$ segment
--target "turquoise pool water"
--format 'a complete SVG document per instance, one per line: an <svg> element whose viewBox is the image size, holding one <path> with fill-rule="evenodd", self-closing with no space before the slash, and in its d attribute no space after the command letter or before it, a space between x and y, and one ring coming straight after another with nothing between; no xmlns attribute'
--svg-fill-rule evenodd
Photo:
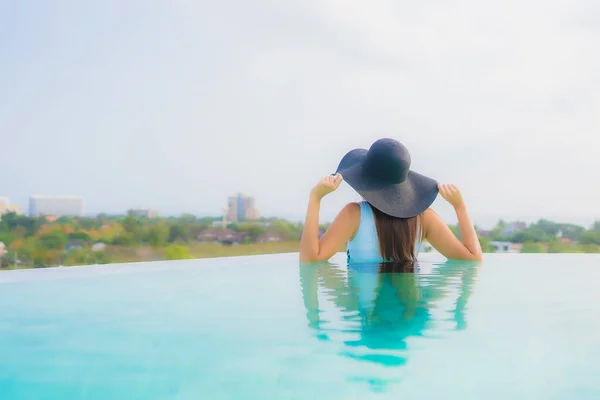
<svg viewBox="0 0 600 400"><path fill-rule="evenodd" d="M331 263L298 266L296 255L284 255L0 272L0 399L388 399L600 399L600 257L592 255L489 255L481 266L467 263L445 263L434 254L424 254L416 272L382 271L376 265L346 266L343 254L335 257Z"/></svg>

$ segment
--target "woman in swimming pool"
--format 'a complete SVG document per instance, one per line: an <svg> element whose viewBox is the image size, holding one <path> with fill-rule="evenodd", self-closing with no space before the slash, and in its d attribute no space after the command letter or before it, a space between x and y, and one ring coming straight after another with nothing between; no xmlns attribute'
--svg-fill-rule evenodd
<svg viewBox="0 0 600 400"><path fill-rule="evenodd" d="M324 261L333 256L346 242L349 261L402 261L415 260L417 251L422 241L426 240L446 258L460 260L482 260L482 252L478 238L467 211L462 195L456 186L439 184L434 180L409 170L411 160L407 149L398 141L391 139L379 139L368 149L354 149L343 157L335 174L321 179L311 191L300 249L300 262ZM340 212L325 234L319 240L318 233L319 208L322 198L338 188L343 179L364 198L364 202L347 204ZM457 216L462 238L462 242L455 236L438 214L429 208L438 193L453 206Z"/></svg>

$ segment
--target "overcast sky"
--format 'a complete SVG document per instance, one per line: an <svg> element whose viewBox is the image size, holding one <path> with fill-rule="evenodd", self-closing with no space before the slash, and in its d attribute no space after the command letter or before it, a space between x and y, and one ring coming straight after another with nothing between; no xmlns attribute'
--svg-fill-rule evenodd
<svg viewBox="0 0 600 400"><path fill-rule="evenodd" d="M30 194L74 194L86 197L86 212L121 212L138 205L157 208L164 214L218 214L229 195L238 190L254 196L262 214L302 218L310 186L322 175L333 172L340 158L353 147L367 147L378 137L393 137L406 144L412 154L413 169L441 181L460 185L476 222L487 227L500 217L534 219L545 217L587 224L600 217L600 8L598 0L408 1L308 0L163 1L0 1L0 194L25 207ZM324 202L323 220L330 219L344 203L357 198L346 185ZM451 210L439 199L433 206L451 222Z"/></svg>

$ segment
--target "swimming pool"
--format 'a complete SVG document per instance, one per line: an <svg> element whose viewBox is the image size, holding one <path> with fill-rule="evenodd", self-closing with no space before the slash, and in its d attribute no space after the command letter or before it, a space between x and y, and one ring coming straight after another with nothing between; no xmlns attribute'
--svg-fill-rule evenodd
<svg viewBox="0 0 600 400"><path fill-rule="evenodd" d="M415 274L389 271L378 273L378 266L346 266L342 253L328 263L298 266L296 255L279 255L0 272L0 399L366 399L370 398L451 399L600 399L600 325L600 257L593 255L487 255L482 266L470 263L445 263L435 254L424 254Z"/></svg>

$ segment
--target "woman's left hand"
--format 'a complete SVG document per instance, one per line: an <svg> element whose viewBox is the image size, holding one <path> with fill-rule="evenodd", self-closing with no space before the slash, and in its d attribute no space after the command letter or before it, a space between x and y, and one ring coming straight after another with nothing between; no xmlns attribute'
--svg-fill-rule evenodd
<svg viewBox="0 0 600 400"><path fill-rule="evenodd" d="M464 208L465 206L463 198L461 193L457 186L452 184L438 184L439 194L449 203L455 208Z"/></svg>
<svg viewBox="0 0 600 400"><path fill-rule="evenodd" d="M338 174L325 176L315 185L311 192L311 196L320 201L324 196L336 190L340 185L343 180L342 174Z"/></svg>

